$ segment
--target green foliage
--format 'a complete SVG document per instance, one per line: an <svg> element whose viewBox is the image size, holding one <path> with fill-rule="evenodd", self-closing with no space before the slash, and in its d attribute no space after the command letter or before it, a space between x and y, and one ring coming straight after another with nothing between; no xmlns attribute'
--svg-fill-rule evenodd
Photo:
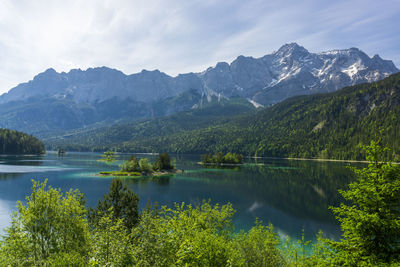
<svg viewBox="0 0 400 267"><path fill-rule="evenodd" d="M96 209L90 208L89 211L89 215L88 217L90 222L95 228L100 221L102 217L107 216L111 217L115 220L122 219L126 228L130 231L138 222L139 218L138 207L139 197L127 188L126 184L123 184L121 179L117 178L112 180L109 193L103 196L103 200L99 200Z"/></svg>
<svg viewBox="0 0 400 267"><path fill-rule="evenodd" d="M293 241L288 237L281 243L279 248L284 258L286 266L302 266L306 267L321 266L332 266L333 258L336 255L329 245L326 242L326 238L323 237L323 233L320 231L317 235L317 241L313 244L309 241L305 240L304 230L303 228L301 239Z"/></svg>
<svg viewBox="0 0 400 267"><path fill-rule="evenodd" d="M154 170L169 170L174 169L174 167L171 163L171 161L168 153L162 153L158 155L153 165Z"/></svg>
<svg viewBox="0 0 400 267"><path fill-rule="evenodd" d="M280 242L275 233L272 225L266 226L262 225L260 221L256 221L256 226L252 227L248 232L241 231L235 238L235 244L239 250L242 259L245 259L245 261L241 263L245 266L283 266L285 262L284 258L281 251L279 250L278 246Z"/></svg>
<svg viewBox="0 0 400 267"><path fill-rule="evenodd" d="M64 195L58 190L50 187L46 187L47 180L42 183L33 181L32 194L26 198L27 204L23 206L22 202L18 202L18 211L13 215L11 226L7 229L7 233L1 244L1 254L7 258L7 262L2 262L16 266L25 265L44 265L56 262L60 259L81 264L87 264L91 247L89 230L86 218L86 211L83 196L79 191L69 191Z"/></svg>
<svg viewBox="0 0 400 267"><path fill-rule="evenodd" d="M140 223L133 233L134 239L131 254L135 264L139 266L286 266L282 252L278 249L279 241L271 226L263 226L259 223L248 232L233 233L232 218L234 211L230 204L221 206L217 205L213 206L208 202L204 202L194 207L183 203L172 208L163 207L159 210L146 211L142 214Z"/></svg>
<svg viewBox="0 0 400 267"><path fill-rule="evenodd" d="M45 148L43 143L35 137L24 133L13 130L4 129L0 129L0 154L45 154Z"/></svg>
<svg viewBox="0 0 400 267"><path fill-rule="evenodd" d="M222 152L218 152L218 153L214 155L210 154L203 154L201 157L201 162L207 164L242 164L243 162L243 155L229 152L225 155L224 156Z"/></svg>
<svg viewBox="0 0 400 267"><path fill-rule="evenodd" d="M77 191L70 191L64 195L58 190L46 186L46 182L42 184L34 182L31 196L27 198L27 206L19 204L19 212L13 217L12 224L0 246L0 265L5 266L158 266L287 266L285 252L279 248L280 242L273 230L273 226L263 226L259 222L248 232L235 233L232 224L232 217L235 212L230 204L212 206L208 201L196 206L181 204L176 204L174 208L149 209L143 212L134 225L128 223L129 213L124 207L137 205L137 201L132 201L132 196L119 180L114 180L109 193L99 204L95 214L96 218L89 227L82 195ZM124 198L131 201L123 201Z"/></svg>
<svg viewBox="0 0 400 267"><path fill-rule="evenodd" d="M170 170L174 169L174 167L171 163L170 157L169 157L168 153L162 153L157 156L157 157L154 163L152 165L147 158L143 158L138 161L136 157L132 155L131 155L129 160L124 162L120 167L120 172L124 172L131 173L135 172L148 173L152 172L154 170L158 171L165 170Z"/></svg>
<svg viewBox="0 0 400 267"><path fill-rule="evenodd" d="M102 155L100 156L103 158L98 161L103 161L107 163L110 163L115 161L115 152L111 151L107 151Z"/></svg>
<svg viewBox="0 0 400 267"><path fill-rule="evenodd" d="M147 158L143 158L139 160L139 167L142 172L151 172L153 168L152 164L151 164Z"/></svg>
<svg viewBox="0 0 400 267"><path fill-rule="evenodd" d="M129 231L126 227L123 219L119 218L114 218L113 208L110 208L109 212L105 214L100 218L96 227L92 231L92 238L95 245L93 252L92 265L109 266L107 265L125 266L130 265L130 258L128 250L131 243Z"/></svg>
<svg viewBox="0 0 400 267"><path fill-rule="evenodd" d="M341 224L343 234L343 239L339 242L329 242L333 248L337 250L337 256L336 260L339 264L352 265L358 265L362 264L369 265L389 264L394 263L400 264L400 167L389 162L383 162L382 157L387 149L382 148L376 142L372 141L370 145L365 147L367 154L367 160L371 162L367 168L353 170L358 176L358 180L350 184L348 191L339 191L350 204L341 203L340 207L332 208Z"/></svg>
<svg viewBox="0 0 400 267"><path fill-rule="evenodd" d="M129 160L125 161L122 165L119 166L121 172L139 172L140 170L139 163L137 159L134 155L131 155Z"/></svg>
<svg viewBox="0 0 400 267"><path fill-rule="evenodd" d="M208 203L203 203L201 206L193 207L191 205L185 206L183 202L181 205L176 205L174 209L163 207L155 212L145 212L142 216L141 221L134 233L134 241L135 245L131 253L136 260L135 264L139 266L170 266L174 265L183 266L187 264L197 266L224 266L228 264L230 260L235 258L229 237L232 227L231 222L231 218L234 212L231 205L219 206L217 205L213 207Z"/></svg>

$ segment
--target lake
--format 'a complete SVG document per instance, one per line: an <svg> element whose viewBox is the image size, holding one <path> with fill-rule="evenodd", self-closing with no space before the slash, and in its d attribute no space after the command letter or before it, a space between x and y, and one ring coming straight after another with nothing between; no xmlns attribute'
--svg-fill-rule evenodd
<svg viewBox="0 0 400 267"><path fill-rule="evenodd" d="M337 190L345 187L355 177L344 162L322 162L276 159L246 159L246 165L232 169L206 168L198 164L200 155L171 155L178 169L185 169L184 173L175 175L155 178L137 178L123 179L140 198L140 207L143 209L149 201L171 206L176 202L182 202L194 204L210 199L212 203L224 204L230 202L237 211L233 221L236 230L243 229L248 230L258 218L266 224L271 222L280 236L300 237L303 228L308 239L314 239L317 232L321 229L328 237L336 239L340 236L339 226L328 207L338 205L342 200ZM16 210L16 201L23 200L31 193L31 179L43 181L47 177L49 185L66 191L71 188L78 189L85 194L88 206L95 206L102 195L108 192L111 178L96 177L95 174L103 170L117 170L122 161L128 159L129 155L119 155L118 160L111 165L97 161L101 155L97 153L67 153L63 158L54 153L50 152L44 156L0 156L0 229L7 227L10 221L10 214ZM138 158L147 157L153 162L155 155L135 154Z"/></svg>

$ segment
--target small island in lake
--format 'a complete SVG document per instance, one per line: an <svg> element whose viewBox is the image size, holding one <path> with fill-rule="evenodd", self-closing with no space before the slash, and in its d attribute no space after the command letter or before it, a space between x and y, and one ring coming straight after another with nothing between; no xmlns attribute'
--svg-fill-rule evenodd
<svg viewBox="0 0 400 267"><path fill-rule="evenodd" d="M157 157L154 163L149 162L148 158L143 158L139 160L132 154L129 159L119 166L121 170L117 171L104 171L97 174L100 176L128 176L132 177L155 176L159 176L171 174L182 173L184 170L179 170L175 168L172 164L168 153L160 153Z"/></svg>
<svg viewBox="0 0 400 267"><path fill-rule="evenodd" d="M201 164L208 165L239 165L243 164L243 155L236 153L232 153L228 152L225 156L222 152L219 152L214 155L210 153L211 154L205 154L201 156Z"/></svg>
<svg viewBox="0 0 400 267"><path fill-rule="evenodd" d="M117 156L116 157L115 152L111 151L107 151L102 155L101 156L102 158L97 160L100 162L103 162L110 163L114 162Z"/></svg>
<svg viewBox="0 0 400 267"><path fill-rule="evenodd" d="M66 152L63 148L59 148L61 149L58 149L58 155L59 157L63 157L66 153Z"/></svg>

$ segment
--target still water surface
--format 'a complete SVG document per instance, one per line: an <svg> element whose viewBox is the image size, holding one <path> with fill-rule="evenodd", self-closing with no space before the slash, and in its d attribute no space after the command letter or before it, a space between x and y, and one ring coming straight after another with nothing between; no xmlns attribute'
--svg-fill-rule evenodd
<svg viewBox="0 0 400 267"><path fill-rule="evenodd" d="M144 208L149 201L171 206L176 202L182 202L195 204L204 199L211 199L212 203L232 203L236 213L233 221L236 229L250 229L257 217L265 223L271 222L280 235L298 238L304 227L307 238L314 239L315 235L320 229L329 237L338 239L340 232L339 227L328 207L337 204L342 200L336 190L347 187L353 176L346 163L332 162L321 162L269 159L248 159L246 165L235 169L204 168L198 164L200 155L181 155L172 157L179 169L184 169L185 173L167 177L125 179L126 183L140 198L140 207ZM95 174L102 170L117 170L122 161L128 159L129 155L120 155L117 162L110 165L97 161L101 154L93 153L69 153L62 158L51 152L44 156L0 156L0 229L7 227L10 221L10 214L16 210L16 202L24 199L31 191L31 179L42 181L48 177L48 184L66 191L71 188L78 189L85 194L88 206L94 206L104 193L108 192L111 178L96 177ZM138 158L147 157L154 161L155 156L135 154Z"/></svg>

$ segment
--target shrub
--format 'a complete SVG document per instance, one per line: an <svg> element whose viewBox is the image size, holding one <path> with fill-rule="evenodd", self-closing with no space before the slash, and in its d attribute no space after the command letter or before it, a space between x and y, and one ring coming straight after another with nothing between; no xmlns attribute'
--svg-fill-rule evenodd
<svg viewBox="0 0 400 267"><path fill-rule="evenodd" d="M48 265L60 259L85 265L89 259L89 254L91 247L89 230L86 216L87 212L84 204L83 195L77 190L71 190L64 194L59 190L46 185L48 180L42 183L33 181L32 194L26 198L27 204L23 206L22 202L18 202L18 211L13 215L11 226L6 230L7 234L1 244L1 254L7 258L7 265L9 264L17 266L22 265Z"/></svg>

